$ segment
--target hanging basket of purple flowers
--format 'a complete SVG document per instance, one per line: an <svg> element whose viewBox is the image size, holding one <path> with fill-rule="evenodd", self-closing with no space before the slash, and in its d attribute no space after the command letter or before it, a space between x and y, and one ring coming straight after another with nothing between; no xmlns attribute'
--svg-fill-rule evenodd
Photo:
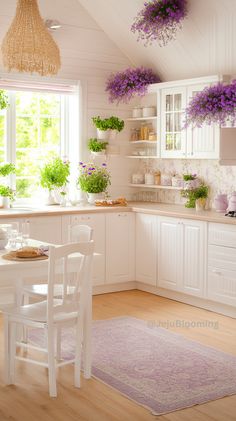
<svg viewBox="0 0 236 421"><path fill-rule="evenodd" d="M229 84L225 85L222 83L213 86L207 87L193 97L190 102L186 110L186 118L185 127L191 125L200 127L204 124L210 125L216 123L220 124L221 126L225 125L229 122L233 124L236 122L236 80L234 80Z"/></svg>
<svg viewBox="0 0 236 421"><path fill-rule="evenodd" d="M109 94L109 101L113 103L114 101L118 104L121 102L127 103L136 95L141 96L145 95L149 84L160 82L160 78L150 69L141 67L139 68L129 68L123 71L118 72L115 74L111 74L107 81L106 86L106 90Z"/></svg>
<svg viewBox="0 0 236 421"><path fill-rule="evenodd" d="M177 30L182 28L182 21L187 15L187 0L152 0L148 2L145 2L143 7L136 17L131 27L131 31L134 33L138 33L138 41L140 40L144 41L145 46L149 45L156 41L158 42L160 46L164 46L171 40L175 39Z"/></svg>

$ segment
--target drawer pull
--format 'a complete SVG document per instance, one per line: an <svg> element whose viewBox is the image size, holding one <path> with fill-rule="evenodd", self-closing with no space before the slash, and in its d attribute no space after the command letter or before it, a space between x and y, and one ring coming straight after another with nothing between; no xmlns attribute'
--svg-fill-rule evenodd
<svg viewBox="0 0 236 421"><path fill-rule="evenodd" d="M215 270L212 270L213 273L217 275L222 275L222 272L219 271L214 269Z"/></svg>

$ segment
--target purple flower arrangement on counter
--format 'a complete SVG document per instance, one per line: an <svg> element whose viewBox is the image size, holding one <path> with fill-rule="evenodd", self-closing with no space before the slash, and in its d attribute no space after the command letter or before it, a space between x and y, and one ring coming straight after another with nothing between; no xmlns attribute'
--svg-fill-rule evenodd
<svg viewBox="0 0 236 421"><path fill-rule="evenodd" d="M182 21L187 15L187 0L153 0L144 3L144 7L140 11L136 17L131 27L131 31L134 33L138 32L138 41L140 40L144 41L145 46L152 44L154 41L158 41L160 46L164 46L171 40L175 39L177 30L182 27Z"/></svg>
<svg viewBox="0 0 236 421"><path fill-rule="evenodd" d="M192 125L199 127L201 127L204 123L210 125L214 123L217 123L221 125L225 125L228 121L234 123L236 120L236 80L233 80L230 84L224 85L223 83L219 83L213 86L207 87L200 92L195 95L191 100L186 110L186 116L185 127Z"/></svg>
<svg viewBox="0 0 236 421"><path fill-rule="evenodd" d="M111 74L107 81L106 86L106 90L109 94L109 101L113 103L114 101L118 104L121 102L128 103L135 95L142 96L146 94L148 85L154 83L160 82L160 78L149 68L140 67L138 68L129 68L123 71L118 72L115 74Z"/></svg>
<svg viewBox="0 0 236 421"><path fill-rule="evenodd" d="M110 174L107 168L106 162L99 166L92 163L87 163L79 162L79 168L80 174L78 180L78 184L82 191L89 193L98 193L106 191L109 184L111 184L110 179Z"/></svg>

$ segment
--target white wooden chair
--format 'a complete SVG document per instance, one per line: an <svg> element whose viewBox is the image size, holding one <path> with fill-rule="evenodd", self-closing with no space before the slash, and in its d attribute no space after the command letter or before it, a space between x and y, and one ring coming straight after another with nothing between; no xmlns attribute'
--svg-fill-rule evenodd
<svg viewBox="0 0 236 421"><path fill-rule="evenodd" d="M93 229L87 225L82 225L79 224L75 225L69 225L68 230L68 242L70 243L77 242L75 243L87 242L93 239ZM44 283L40 284L26 285L23 288L22 297L25 304L29 302L29 298L45 299L47 295L48 291L48 285ZM55 284L55 296L58 295L60 296L62 292L62 284Z"/></svg>
<svg viewBox="0 0 236 421"><path fill-rule="evenodd" d="M74 243L56 247L50 247L49 254L48 285L48 291L47 300L28 305L13 308L4 312L5 346L5 357L6 379L6 384L14 384L15 370L15 359L38 364L42 366L48 367L49 379L49 393L51 397L57 397L56 378L56 367L75 362L74 377L74 383L76 387L80 387L80 377L83 323L84 307L86 304L86 289L91 281L91 269L94 246L94 242L90 241L85 243ZM75 359L57 363L55 359L55 338L57 329L64 327L70 326L73 324L75 327L76 340ZM17 325L35 328L43 328L47 339L45 348L32 347L30 344L16 341L16 327ZM17 345L24 348L31 347L46 352L47 356L47 362L33 360L29 358L17 355L16 350ZM56 277L59 272L63 275L63 287L61 296L54 297L54 289ZM76 275L76 280L72 294L70 287L70 275L72 268ZM70 256L75 253L80 253L81 257ZM73 268L70 266L73 262Z"/></svg>

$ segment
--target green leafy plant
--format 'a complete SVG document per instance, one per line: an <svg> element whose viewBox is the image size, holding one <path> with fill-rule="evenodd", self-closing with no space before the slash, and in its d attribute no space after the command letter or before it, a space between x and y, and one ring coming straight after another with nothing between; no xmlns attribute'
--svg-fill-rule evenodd
<svg viewBox="0 0 236 421"><path fill-rule="evenodd" d="M0 176L4 176L3 177L7 176L12 173L15 173L15 165L11 163L5 163L7 164L2 164L0 167Z"/></svg>
<svg viewBox="0 0 236 421"><path fill-rule="evenodd" d="M185 205L185 207L191 208L195 208L196 202L197 199L208 198L209 188L207 185L203 184L201 184L198 188L192 189L186 189L181 191L181 196L187 198L188 200Z"/></svg>
<svg viewBox="0 0 236 421"><path fill-rule="evenodd" d="M105 150L108 143L109 142L101 142L99 141L95 138L90 138L88 142L88 149L93 152L100 152Z"/></svg>
<svg viewBox="0 0 236 421"><path fill-rule="evenodd" d="M51 161L44 165L44 166L40 171L40 177L41 175L40 182L41 186L50 190L50 191L54 189L55 188L61 188L65 186L67 184L69 175L70 175L70 165L69 161L63 161L61 158L57 157Z"/></svg>
<svg viewBox="0 0 236 421"><path fill-rule="evenodd" d="M98 117L93 117L92 120L96 128L102 131L111 130L117 130L119 133L124 127L124 121L115 116L112 116L108 118L103 119L102 120L100 116L96 116Z"/></svg>
<svg viewBox="0 0 236 421"><path fill-rule="evenodd" d="M97 193L106 192L107 188L111 183L110 178L110 174L104 162L101 167L93 164L94 163L86 163L80 162L79 167L80 174L78 178L78 184L82 191L89 193Z"/></svg>
<svg viewBox="0 0 236 421"><path fill-rule="evenodd" d="M14 199L14 192L9 186L1 185L0 186L0 196L5 197L9 197L9 198L12 202Z"/></svg>
<svg viewBox="0 0 236 421"><path fill-rule="evenodd" d="M198 174L183 174L183 177L184 181L190 181L196 179L197 175Z"/></svg>
<svg viewBox="0 0 236 421"><path fill-rule="evenodd" d="M8 97L4 90L0 90L0 109L4 109L8 107L9 103L8 101Z"/></svg>

